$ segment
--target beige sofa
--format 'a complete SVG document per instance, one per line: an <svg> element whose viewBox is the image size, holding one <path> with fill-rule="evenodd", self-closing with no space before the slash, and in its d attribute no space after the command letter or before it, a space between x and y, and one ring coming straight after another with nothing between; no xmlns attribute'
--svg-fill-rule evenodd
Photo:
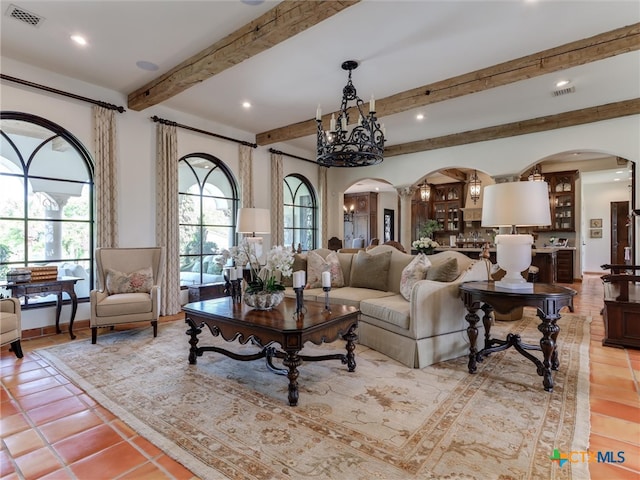
<svg viewBox="0 0 640 480"><path fill-rule="evenodd" d="M388 356L410 367L420 368L439 362L468 354L469 347L466 329L468 325L465 319L466 311L459 295L459 284L465 281L487 280L487 266L484 262L471 259L463 254L454 251L437 253L428 257L434 267L451 258L456 258L458 265L458 276L452 281L419 280L412 288L409 302L400 293L401 274L414 257L387 245L380 245L366 251L372 256L391 251L391 259L388 272L387 287L385 291L350 286L355 264L353 260L357 253L337 252L344 279L344 287L331 289L329 293L330 302L358 306L362 312L358 330L359 342ZM304 299L324 302L324 292L322 288L310 288L304 290ZM324 258L333 251L325 249L313 250ZM294 290L288 286L286 296L295 296Z"/></svg>

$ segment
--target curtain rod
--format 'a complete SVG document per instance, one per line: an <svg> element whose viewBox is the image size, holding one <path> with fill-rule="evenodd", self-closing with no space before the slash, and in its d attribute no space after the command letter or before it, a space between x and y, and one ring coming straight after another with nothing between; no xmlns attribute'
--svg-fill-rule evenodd
<svg viewBox="0 0 640 480"><path fill-rule="evenodd" d="M155 122L167 125L179 127L185 129L196 132L230 141L234 142L254 148L257 148L257 144L225 136L211 132L199 129L157 117L158 116L154 116L150 118Z"/></svg>
<svg viewBox="0 0 640 480"><path fill-rule="evenodd" d="M0 79L18 83L30 87L46 91L46 92L53 93L79 100L97 105L109 109L118 111L119 113L123 113L126 111L124 107L111 104L101 101L92 99L78 95L42 85L31 82L14 77L3 74L0 74Z"/></svg>
<svg viewBox="0 0 640 480"><path fill-rule="evenodd" d="M313 163L317 165L317 162L298 156L284 152L271 148L269 150L270 154L271 153L283 155L293 158L311 163Z"/></svg>

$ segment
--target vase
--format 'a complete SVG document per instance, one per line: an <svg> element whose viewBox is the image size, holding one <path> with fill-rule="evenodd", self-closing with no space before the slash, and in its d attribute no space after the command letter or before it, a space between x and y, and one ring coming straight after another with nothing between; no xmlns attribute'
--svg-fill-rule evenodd
<svg viewBox="0 0 640 480"><path fill-rule="evenodd" d="M285 295L285 291L279 290L281 291L269 292L265 291L253 293L249 293L245 292L243 296L245 304L257 310L269 310L280 304L283 300Z"/></svg>
<svg viewBox="0 0 640 480"><path fill-rule="evenodd" d="M433 254L435 249L433 248L426 248L428 249L423 249L419 250L419 253L422 253L426 255L431 255Z"/></svg>

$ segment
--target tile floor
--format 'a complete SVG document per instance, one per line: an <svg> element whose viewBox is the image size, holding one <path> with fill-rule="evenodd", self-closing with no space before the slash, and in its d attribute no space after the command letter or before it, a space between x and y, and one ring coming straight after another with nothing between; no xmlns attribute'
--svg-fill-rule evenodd
<svg viewBox="0 0 640 480"><path fill-rule="evenodd" d="M0 361L2 386L0 401L0 432L2 441L0 452L0 479L192 479L194 475L125 425L71 383L38 355L37 348L69 341L67 334L60 334L23 341L24 358L19 360L3 346ZM596 480L639 480L640 473L640 350L608 348L601 345L604 329L600 312L602 305L602 286L598 275L586 275L583 282L572 285L579 292L574 303L576 312L592 316L590 356L590 393L591 415L590 451L624 451L624 464L590 463L591 479ZM78 329L78 339L90 337L90 329ZM181 316L175 316L161 321L181 321Z"/></svg>

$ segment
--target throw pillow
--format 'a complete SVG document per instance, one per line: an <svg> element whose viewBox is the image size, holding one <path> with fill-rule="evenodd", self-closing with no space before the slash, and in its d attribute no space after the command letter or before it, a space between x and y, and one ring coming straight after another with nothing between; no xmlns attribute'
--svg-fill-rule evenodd
<svg viewBox="0 0 640 480"><path fill-rule="evenodd" d="M410 297L414 284L420 280L424 280L431 263L425 254L420 253L402 270L400 285L400 293L406 300L410 300Z"/></svg>
<svg viewBox="0 0 640 480"><path fill-rule="evenodd" d="M391 251L373 255L369 254L364 251L360 251L354 256L353 260L350 281L350 287L366 288L383 291L387 291L388 275L392 253Z"/></svg>
<svg viewBox="0 0 640 480"><path fill-rule="evenodd" d="M434 264L427 270L426 279L441 282L452 282L459 276L458 267L458 263L456 258L452 258L440 263Z"/></svg>
<svg viewBox="0 0 640 480"><path fill-rule="evenodd" d="M292 273L301 270L307 271L307 255L303 254L295 253L294 256L294 260L292 266ZM286 277L282 277L282 284L286 287L293 287L293 275Z"/></svg>
<svg viewBox="0 0 640 480"><path fill-rule="evenodd" d="M153 285L153 272L151 267L147 267L127 274L111 269L106 269L106 288L109 294L132 293L149 293Z"/></svg>
<svg viewBox="0 0 640 480"><path fill-rule="evenodd" d="M317 253L313 251L310 251L307 256L307 282L308 288L317 288L322 287L322 272L329 271L331 275L331 286L335 288L342 287L344 286L344 278L338 257L336 252L332 252L327 255L326 259L324 259Z"/></svg>

